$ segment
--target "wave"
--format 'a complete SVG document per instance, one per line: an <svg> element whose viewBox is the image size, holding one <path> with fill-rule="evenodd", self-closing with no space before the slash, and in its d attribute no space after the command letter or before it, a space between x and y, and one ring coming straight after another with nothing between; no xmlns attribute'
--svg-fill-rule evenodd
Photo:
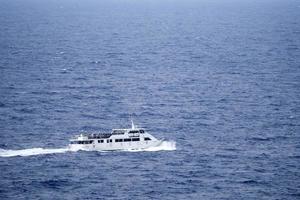
<svg viewBox="0 0 300 200"><path fill-rule="evenodd" d="M289 138L285 136L276 136L274 137L253 137L249 138L250 140L257 141L267 141L282 140Z"/></svg>
<svg viewBox="0 0 300 200"><path fill-rule="evenodd" d="M68 148L49 149L39 148L32 148L30 149L14 150L10 150L0 149L0 157L7 157L24 156L30 156L46 154L63 153L65 153L71 150Z"/></svg>
<svg viewBox="0 0 300 200"><path fill-rule="evenodd" d="M12 157L19 156L23 157L28 156L42 155L47 154L55 154L59 153L76 152L80 150L85 151L96 151L94 150L88 150L80 148L71 148L68 147L64 148L51 149L41 148L34 148L18 150L10 150L0 149L0 157ZM176 150L176 142L174 141L163 141L159 146L147 148L145 149L134 149L118 150L121 151L132 152L151 151L153 152L158 151L169 151ZM101 152L110 152L108 151L98 151Z"/></svg>
<svg viewBox="0 0 300 200"><path fill-rule="evenodd" d="M146 148L147 149L133 149L121 150L124 151L133 152L150 151L154 152L157 151L172 151L176 150L176 142L174 141L163 141L159 146Z"/></svg>

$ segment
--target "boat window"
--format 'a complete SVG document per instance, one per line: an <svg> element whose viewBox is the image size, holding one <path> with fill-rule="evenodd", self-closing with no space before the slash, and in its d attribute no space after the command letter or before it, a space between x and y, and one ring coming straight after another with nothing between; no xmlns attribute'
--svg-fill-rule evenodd
<svg viewBox="0 0 300 200"><path fill-rule="evenodd" d="M151 138L147 137L146 136L145 141L147 141L151 140Z"/></svg>
<svg viewBox="0 0 300 200"><path fill-rule="evenodd" d="M98 140L98 143L103 143L105 141L103 140Z"/></svg>
<svg viewBox="0 0 300 200"><path fill-rule="evenodd" d="M132 141L140 141L140 138L132 138Z"/></svg>
<svg viewBox="0 0 300 200"><path fill-rule="evenodd" d="M123 139L115 139L115 142L123 142Z"/></svg>
<svg viewBox="0 0 300 200"><path fill-rule="evenodd" d="M131 130L133 131L129 131L129 133L139 133L139 131L137 130Z"/></svg>
<svg viewBox="0 0 300 200"><path fill-rule="evenodd" d="M126 138L125 140L124 138L124 142L130 142L132 140L130 138Z"/></svg>
<svg viewBox="0 0 300 200"><path fill-rule="evenodd" d="M144 133L144 130L141 130L138 132L143 133Z"/></svg>
<svg viewBox="0 0 300 200"><path fill-rule="evenodd" d="M112 143L112 139L107 139L107 143Z"/></svg>
<svg viewBox="0 0 300 200"><path fill-rule="evenodd" d="M123 135L125 133L124 130L113 130L112 134L115 135Z"/></svg>
<svg viewBox="0 0 300 200"><path fill-rule="evenodd" d="M73 141L72 144L91 144L94 142L92 140L89 140L85 141Z"/></svg>

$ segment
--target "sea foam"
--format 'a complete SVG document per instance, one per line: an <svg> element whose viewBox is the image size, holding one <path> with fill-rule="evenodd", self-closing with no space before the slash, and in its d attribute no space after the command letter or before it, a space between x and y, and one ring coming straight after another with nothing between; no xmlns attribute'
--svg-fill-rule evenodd
<svg viewBox="0 0 300 200"><path fill-rule="evenodd" d="M176 142L174 141L163 141L159 146L146 148L147 149L134 149L122 150L125 151L133 152L146 151L171 151L176 150Z"/></svg>
<svg viewBox="0 0 300 200"><path fill-rule="evenodd" d="M68 147L64 148L50 149L44 148L34 148L18 150L10 150L0 149L0 157L9 157L22 156L22 157L26 156L30 156L48 154L66 153L69 152L76 152L80 150L86 151L88 151L80 148L71 148ZM163 141L159 146L147 148L148 149L133 149L119 150L122 151L134 152L147 151L169 151L176 150L176 142L174 141ZM110 151L106 151L104 152L108 152Z"/></svg>
<svg viewBox="0 0 300 200"><path fill-rule="evenodd" d="M51 149L37 148L29 148L31 149L14 150L10 150L0 149L0 157L6 157L23 156L29 156L38 155L47 154L60 153L64 153L70 151L70 149L66 148Z"/></svg>

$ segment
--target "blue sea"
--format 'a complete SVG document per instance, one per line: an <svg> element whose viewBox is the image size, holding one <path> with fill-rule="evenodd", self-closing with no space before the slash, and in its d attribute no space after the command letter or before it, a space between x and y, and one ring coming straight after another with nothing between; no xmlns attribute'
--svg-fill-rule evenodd
<svg viewBox="0 0 300 200"><path fill-rule="evenodd" d="M296 0L0 0L0 199L58 199L81 200L85 199L132 200L160 199L165 200L188 200L300 199L300 1ZM153 151L68 151L68 139L81 132L107 132L114 128L130 128L130 119L158 138L166 140L166 144Z"/></svg>

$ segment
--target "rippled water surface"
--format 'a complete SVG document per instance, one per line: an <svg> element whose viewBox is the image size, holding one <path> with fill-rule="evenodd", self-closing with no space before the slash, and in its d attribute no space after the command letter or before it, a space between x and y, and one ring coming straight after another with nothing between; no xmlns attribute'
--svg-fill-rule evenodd
<svg viewBox="0 0 300 200"><path fill-rule="evenodd" d="M41 0L0 0L0 199L184 199L299 199L300 193L300 8L300 2L295 0L266 0L262 1L214 0L185 1L157 0ZM129 127L131 116L140 125L148 129L154 136L176 142L176 150L163 147L160 151L87 152L66 150L69 138L80 132L108 131L112 128Z"/></svg>

